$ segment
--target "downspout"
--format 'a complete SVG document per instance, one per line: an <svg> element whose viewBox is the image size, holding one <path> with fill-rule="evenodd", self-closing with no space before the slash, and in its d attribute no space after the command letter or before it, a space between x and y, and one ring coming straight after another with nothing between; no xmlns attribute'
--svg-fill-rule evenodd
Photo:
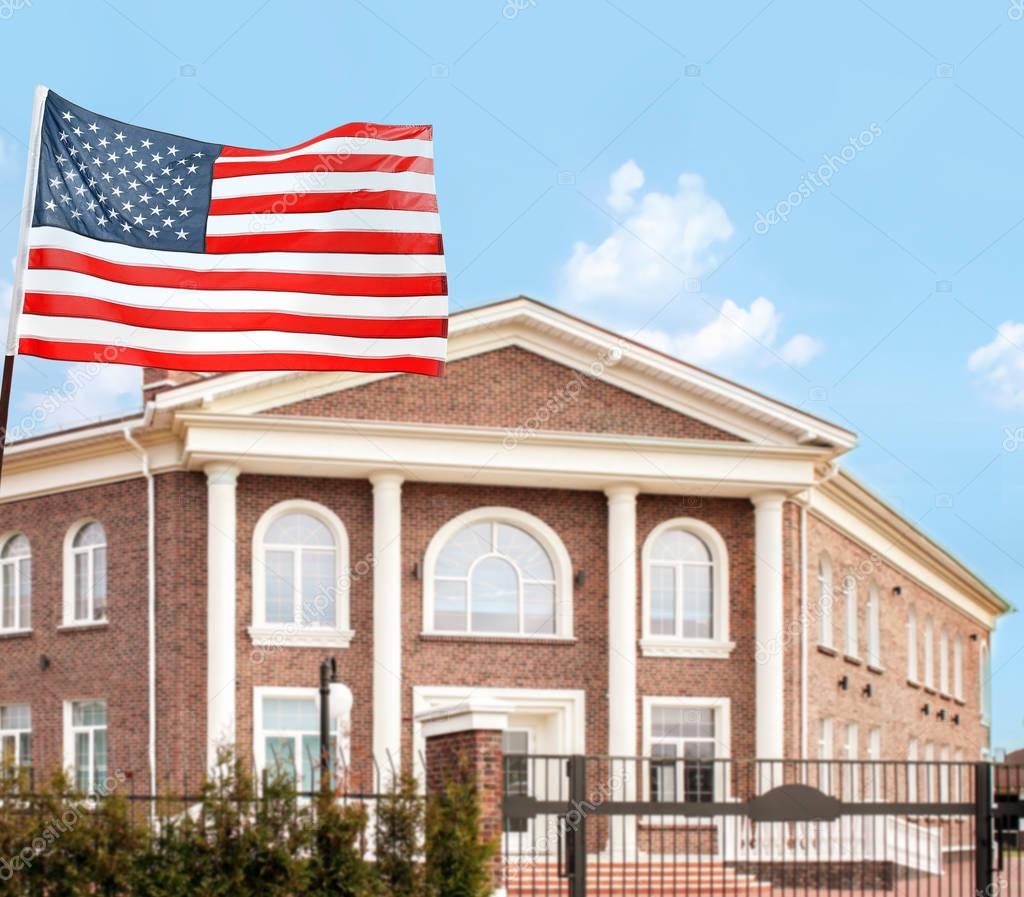
<svg viewBox="0 0 1024 897"><path fill-rule="evenodd" d="M146 481L147 499L147 618L148 708L148 755L150 794L157 795L156 728L156 575L155 492L154 481L147 452L137 441L128 427L123 430L127 442L137 451L141 459L143 476ZM147 403L142 430L150 424L153 406Z"/></svg>

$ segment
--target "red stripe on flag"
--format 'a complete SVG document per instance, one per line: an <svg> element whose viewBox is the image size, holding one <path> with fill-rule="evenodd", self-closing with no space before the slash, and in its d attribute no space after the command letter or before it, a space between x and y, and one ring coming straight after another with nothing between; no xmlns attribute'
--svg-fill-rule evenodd
<svg viewBox="0 0 1024 897"><path fill-rule="evenodd" d="M296 370L386 372L401 372L440 376L444 373L444 362L433 359L404 355L387 358L373 358L296 353L196 354L163 352L93 343L72 343L23 337L19 342L19 353L64 361L113 363L164 368L170 370L209 372L268 370Z"/></svg>
<svg viewBox="0 0 1024 897"><path fill-rule="evenodd" d="M173 268L119 264L68 250L51 248L32 248L29 253L28 267L32 269L57 269L86 274L110 281L132 285L167 287L182 289L288 291L338 295L369 296L419 296L447 294L447 279L445 275L348 275L226 270L201 271Z"/></svg>
<svg viewBox="0 0 1024 897"><path fill-rule="evenodd" d="M352 122L338 127L294 146L280 149L254 149L231 146L224 146L221 153L222 157L241 156L271 155L301 149L327 138L336 137L352 137L368 139L391 140L417 139L432 140L432 126L426 125L392 126L361 122Z"/></svg>
<svg viewBox="0 0 1024 897"><path fill-rule="evenodd" d="M211 254L276 251L378 254L408 254L441 255L443 251L441 235L430 233L421 234L368 231L343 232L339 231L319 231L301 232L288 232L206 236L206 251Z"/></svg>
<svg viewBox="0 0 1024 897"><path fill-rule="evenodd" d="M438 212L437 200L435 194L390 190L376 191L363 190L357 191L322 193L307 193L297 192L212 199L209 215L247 214L252 213L285 214L292 212L319 212L355 209L376 209L406 211Z"/></svg>
<svg viewBox="0 0 1024 897"><path fill-rule="evenodd" d="M229 311L199 311L131 306L85 296L29 292L25 294L24 312L31 314L94 319L153 329L202 332L214 331L268 330L387 340L392 339L446 336L448 327L446 318L360 318L308 315L279 312Z"/></svg>
<svg viewBox="0 0 1024 897"><path fill-rule="evenodd" d="M288 158L262 162L257 161L234 162L229 159L219 159L213 166L213 178L220 179L242 176L287 173L313 172L321 174L335 172L384 172L388 173L407 172L434 174L433 159L426 157L377 154L318 154L296 155Z"/></svg>

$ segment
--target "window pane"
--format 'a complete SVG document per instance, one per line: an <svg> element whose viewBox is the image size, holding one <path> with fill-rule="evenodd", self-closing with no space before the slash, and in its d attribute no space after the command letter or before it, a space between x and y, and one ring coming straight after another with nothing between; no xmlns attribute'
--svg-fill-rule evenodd
<svg viewBox="0 0 1024 897"><path fill-rule="evenodd" d="M656 541L652 550L652 558L656 560L662 560L710 562L711 558L708 548L703 541L696 536L684 530L671 530L662 534Z"/></svg>
<svg viewBox="0 0 1024 897"><path fill-rule="evenodd" d="M687 738L714 738L714 715L712 710L705 708L688 708L683 711L683 736Z"/></svg>
<svg viewBox="0 0 1024 897"><path fill-rule="evenodd" d="M265 751L267 767L271 776L283 777L289 781L295 782L296 771L294 753L294 738L290 736L266 736L265 741Z"/></svg>
<svg viewBox="0 0 1024 897"><path fill-rule="evenodd" d="M72 706L72 722L74 726L106 726L107 720L106 702L100 701L92 701L90 702L75 702Z"/></svg>
<svg viewBox="0 0 1024 897"><path fill-rule="evenodd" d="M336 607L337 581L335 571L335 551L302 551L302 581L303 625L337 626Z"/></svg>
<svg viewBox="0 0 1024 897"><path fill-rule="evenodd" d="M32 759L32 738L31 733L25 732L20 734L19 739L19 747L20 757L19 761L21 765L31 765Z"/></svg>
<svg viewBox="0 0 1024 897"><path fill-rule="evenodd" d="M294 560L293 553L289 551L267 550L265 554L266 574L265 616L267 623L295 623L294 594Z"/></svg>
<svg viewBox="0 0 1024 897"><path fill-rule="evenodd" d="M105 546L93 550L93 585L94 619L101 619L105 617L106 609L107 583L107 554Z"/></svg>
<svg viewBox="0 0 1024 897"><path fill-rule="evenodd" d="M683 635L687 638L712 638L712 572L710 566L697 566L685 565L683 569L683 604L684 608Z"/></svg>
<svg viewBox="0 0 1024 897"><path fill-rule="evenodd" d="M95 774L93 782L94 787L99 788L105 787L107 778L107 733L105 727L94 731L93 747L94 751L94 770Z"/></svg>
<svg viewBox="0 0 1024 897"><path fill-rule="evenodd" d="M531 634L552 634L556 633L555 604L555 589L553 585L527 583L524 587L524 618L525 632Z"/></svg>
<svg viewBox="0 0 1024 897"><path fill-rule="evenodd" d="M30 551L30 547L27 538L23 535L19 534L8 540L4 545L0 557L7 558L23 557L29 555Z"/></svg>
<svg viewBox="0 0 1024 897"><path fill-rule="evenodd" d="M497 551L509 557L518 567L525 580L554 581L554 571L550 558L541 544L533 537L519 528L505 524L497 524Z"/></svg>
<svg viewBox="0 0 1024 897"><path fill-rule="evenodd" d="M319 732L318 700L313 698L277 698L265 697L263 701L263 730L268 731Z"/></svg>
<svg viewBox="0 0 1024 897"><path fill-rule="evenodd" d="M15 729L26 729L31 727L31 710L29 705L25 704L15 704L11 705L0 706L0 729L6 730Z"/></svg>
<svg viewBox="0 0 1024 897"><path fill-rule="evenodd" d="M91 790L90 769L89 732L80 732L75 734L75 761L76 787L81 791L86 792Z"/></svg>
<svg viewBox="0 0 1024 897"><path fill-rule="evenodd" d="M651 580L651 616L650 627L652 635L674 635L676 631L676 596L675 571L673 567L653 565L650 570Z"/></svg>
<svg viewBox="0 0 1024 897"><path fill-rule="evenodd" d="M74 557L75 595L74 620L88 620L88 553L78 553Z"/></svg>
<svg viewBox="0 0 1024 897"><path fill-rule="evenodd" d="M326 524L312 515L303 513L291 513L278 518L268 529L264 540L266 544L285 545L302 545L334 547L334 540Z"/></svg>
<svg viewBox="0 0 1024 897"><path fill-rule="evenodd" d="M105 534L102 526L98 523L92 522L81 528L74 538L73 543L73 547L97 546L105 544Z"/></svg>
<svg viewBox="0 0 1024 897"><path fill-rule="evenodd" d="M463 528L448 541L440 553L436 565L436 576L467 576L472 562L482 555L491 553L492 524L488 523L480 523Z"/></svg>
<svg viewBox="0 0 1024 897"><path fill-rule="evenodd" d="M0 765L7 767L15 765L17 761L16 755L17 745L17 740L15 736L11 735L7 736L0 736Z"/></svg>
<svg viewBox="0 0 1024 897"><path fill-rule="evenodd" d="M676 707L654 707L652 711L652 738L680 738L683 734L683 709Z"/></svg>
<svg viewBox="0 0 1024 897"><path fill-rule="evenodd" d="M20 603L20 618L17 624L24 628L29 628L31 621L31 559L26 557L19 561L19 573L18 580Z"/></svg>
<svg viewBox="0 0 1024 897"><path fill-rule="evenodd" d="M435 580L435 603L434 626L438 630L462 632L467 629L466 595L466 585L463 581Z"/></svg>
<svg viewBox="0 0 1024 897"><path fill-rule="evenodd" d="M476 632L515 632L519 631L518 606L518 576L515 568L506 560L496 557L488 557L474 567L471 583L472 630Z"/></svg>
<svg viewBox="0 0 1024 897"><path fill-rule="evenodd" d="M0 569L0 627L8 629L15 627L15 568L13 564L4 564Z"/></svg>

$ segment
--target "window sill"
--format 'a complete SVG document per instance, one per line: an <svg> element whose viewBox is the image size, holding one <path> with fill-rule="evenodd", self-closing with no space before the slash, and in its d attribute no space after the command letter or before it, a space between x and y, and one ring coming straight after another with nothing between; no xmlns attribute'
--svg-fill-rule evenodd
<svg viewBox="0 0 1024 897"><path fill-rule="evenodd" d="M4 640L28 637L32 635L33 630L29 628L30 629L22 629L0 630L0 639Z"/></svg>
<svg viewBox="0 0 1024 897"><path fill-rule="evenodd" d="M839 652L833 647L822 644L816 645L817 651L827 656L836 657Z"/></svg>
<svg viewBox="0 0 1024 897"><path fill-rule="evenodd" d="M879 666L874 664L868 663L866 666L867 670L873 674L880 675L884 673L884 667Z"/></svg>
<svg viewBox="0 0 1024 897"><path fill-rule="evenodd" d="M861 666L863 663L862 659L853 655L847 654L843 654L843 660L847 663L856 666Z"/></svg>
<svg viewBox="0 0 1024 897"><path fill-rule="evenodd" d="M937 690L932 686L928 685L924 685L923 688L926 694L937 696L938 694Z"/></svg>
<svg viewBox="0 0 1024 897"><path fill-rule="evenodd" d="M730 641L706 640L677 640L665 641L649 638L640 640L641 655L645 657L668 658L718 659L728 659L735 648L735 643Z"/></svg>
<svg viewBox="0 0 1024 897"><path fill-rule="evenodd" d="M324 629L320 631L293 626L283 625L278 627L272 626L250 626L248 631L252 644L256 646L288 648L295 647L335 648L348 648L355 634L353 630Z"/></svg>
<svg viewBox="0 0 1024 897"><path fill-rule="evenodd" d="M99 630L109 627L109 620L86 622L75 622L65 623L57 627L57 632L69 632Z"/></svg>
<svg viewBox="0 0 1024 897"><path fill-rule="evenodd" d="M919 689L922 687L920 683L913 679L908 678L906 681L907 685L915 689Z"/></svg>
<svg viewBox="0 0 1024 897"><path fill-rule="evenodd" d="M960 698L954 697L954 702L959 706L965 707L966 706L966 702L964 699Z"/></svg>
<svg viewBox="0 0 1024 897"><path fill-rule="evenodd" d="M526 635L510 633L478 633L422 631L420 635L421 640L428 641L453 642L485 642L507 644L534 643L547 644L574 645L578 640L573 636L549 635Z"/></svg>

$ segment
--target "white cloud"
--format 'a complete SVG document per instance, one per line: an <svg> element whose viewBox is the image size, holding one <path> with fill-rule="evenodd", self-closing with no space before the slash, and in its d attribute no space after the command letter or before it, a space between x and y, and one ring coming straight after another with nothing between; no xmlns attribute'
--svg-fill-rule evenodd
<svg viewBox="0 0 1024 897"><path fill-rule="evenodd" d="M981 375L983 380L992 387L991 400L997 404L1005 406L1024 406L1024 323L1007 321L999 326L996 337L990 342L976 349L968 358L968 369Z"/></svg>
<svg viewBox="0 0 1024 897"><path fill-rule="evenodd" d="M644 174L634 160L629 160L613 172L610 178L610 190L606 200L610 207L621 212L626 211L635 204L634 192L643 186L645 179Z"/></svg>
<svg viewBox="0 0 1024 897"><path fill-rule="evenodd" d="M746 309L730 299L725 299L717 316L707 324L695 330L671 334L663 330L646 330L637 334L637 339L657 349L675 355L697 365L730 363L761 354L766 361L778 356L793 366L802 366L816 356L823 348L819 341L805 334L797 334L780 347L776 345L782 317L773 303L765 297L758 297Z"/></svg>
<svg viewBox="0 0 1024 897"><path fill-rule="evenodd" d="M622 205L633 210L607 238L597 245L577 241L564 272L565 288L569 298L578 302L588 302L605 298L628 298L632 302L662 302L681 289L687 278L697 278L711 270L717 263L716 247L734 235L733 226L721 204L706 193L703 178L690 174L679 175L676 193L647 192L637 199L632 195L643 182L643 171L634 163L627 162L612 175L608 204L622 212Z"/></svg>

